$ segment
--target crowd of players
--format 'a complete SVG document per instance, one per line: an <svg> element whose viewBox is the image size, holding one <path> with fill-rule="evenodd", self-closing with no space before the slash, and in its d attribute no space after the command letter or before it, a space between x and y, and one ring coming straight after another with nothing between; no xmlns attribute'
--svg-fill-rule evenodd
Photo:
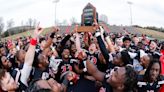
<svg viewBox="0 0 164 92"><path fill-rule="evenodd" d="M77 24L72 33L59 35L58 33L59 29L56 27L52 27L52 32L48 35L42 36L41 33L44 30L38 26L37 26L33 33L30 37L20 37L16 39L12 40L7 40L0 43L0 86L2 92L68 92L163 92L164 90L162 86L164 83L163 77L164 71L164 43L160 42L157 40L152 40L148 39L146 35L139 36L136 34L132 34L125 31L122 33L107 33L102 26L95 21L94 25L93 23L94 32L77 32Z"/></svg>

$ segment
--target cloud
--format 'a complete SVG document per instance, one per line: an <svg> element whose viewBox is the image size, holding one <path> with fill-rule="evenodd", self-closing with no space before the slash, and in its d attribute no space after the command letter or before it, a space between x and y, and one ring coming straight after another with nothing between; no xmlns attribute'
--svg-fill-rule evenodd
<svg viewBox="0 0 164 92"><path fill-rule="evenodd" d="M57 19L61 22L64 20L70 21L71 17L75 17L79 23L81 20L82 9L86 6L88 2L90 2L96 7L99 14L99 15L104 14L108 16L109 23L111 24L115 24L119 25L121 24L126 25L130 25L130 20L129 5L127 4L127 0L60 0L57 5L57 12L56 10L57 15ZM0 0L0 7L1 5L0 11L1 15L5 20L6 21L12 18L14 19L16 25L20 25L21 21L27 21L28 18L34 18L41 22L43 26L51 26L54 24L55 10L55 4L51 2L54 0ZM164 1L160 0L128 0L133 2L132 9L133 20L133 24L144 26L155 26L159 27L163 26L164 27L162 24L164 24L164 17L163 19L164 13Z"/></svg>

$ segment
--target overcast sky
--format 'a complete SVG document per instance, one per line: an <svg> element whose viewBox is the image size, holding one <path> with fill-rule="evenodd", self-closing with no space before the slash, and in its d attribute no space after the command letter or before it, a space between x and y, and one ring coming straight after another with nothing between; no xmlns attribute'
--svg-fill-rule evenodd
<svg viewBox="0 0 164 92"><path fill-rule="evenodd" d="M133 24L137 25L146 26L151 26L164 27L164 0L60 0L57 4L57 18L61 23L63 20L67 20L69 24L72 17L75 17L79 23L81 20L82 9L87 5L88 1L89 2L95 6L99 15L103 14L107 15L109 24L124 25L130 25L130 11L129 6L126 1L130 1L133 2L132 9ZM45 27L51 26L54 24L55 14L55 3L51 3L54 1L52 0L0 0L0 17L4 17L3 18L5 22L11 19L13 19L15 23L15 26L21 25L21 21L23 20L24 22L28 20L28 18L34 18L38 21L40 21L41 25Z"/></svg>

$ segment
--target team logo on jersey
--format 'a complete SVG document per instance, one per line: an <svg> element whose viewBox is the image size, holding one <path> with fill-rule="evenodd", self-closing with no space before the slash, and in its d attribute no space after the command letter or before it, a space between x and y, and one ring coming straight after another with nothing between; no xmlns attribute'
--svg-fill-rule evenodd
<svg viewBox="0 0 164 92"><path fill-rule="evenodd" d="M91 56L91 62L96 65L97 61L97 58L93 56Z"/></svg>

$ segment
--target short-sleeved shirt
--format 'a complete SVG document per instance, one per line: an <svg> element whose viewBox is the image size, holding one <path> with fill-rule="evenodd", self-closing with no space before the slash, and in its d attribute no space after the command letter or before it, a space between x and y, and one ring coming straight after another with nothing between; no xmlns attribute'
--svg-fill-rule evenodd
<svg viewBox="0 0 164 92"><path fill-rule="evenodd" d="M28 86L28 80L30 75L31 69L32 71L32 66L29 66L29 65L25 63L23 66L24 67L20 70L15 68L12 72L10 72L11 75L17 83L17 85L20 87L15 91L17 92L21 92L25 90Z"/></svg>

